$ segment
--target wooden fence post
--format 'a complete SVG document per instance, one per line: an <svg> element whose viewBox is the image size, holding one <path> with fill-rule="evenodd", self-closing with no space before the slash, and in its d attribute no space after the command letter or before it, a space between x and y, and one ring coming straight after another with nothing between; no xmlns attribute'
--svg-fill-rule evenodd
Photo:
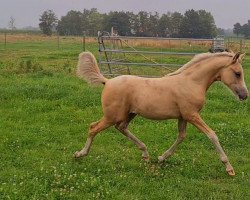
<svg viewBox="0 0 250 200"><path fill-rule="evenodd" d="M86 49L85 47L86 41L85 33L82 38L82 50L85 51Z"/></svg>
<svg viewBox="0 0 250 200"><path fill-rule="evenodd" d="M59 38L59 33L57 36L57 45L58 51L60 46L59 41L60 43Z"/></svg>
<svg viewBox="0 0 250 200"><path fill-rule="evenodd" d="M4 42L4 49L6 49L7 41L7 33L4 33L4 39L5 37Z"/></svg>

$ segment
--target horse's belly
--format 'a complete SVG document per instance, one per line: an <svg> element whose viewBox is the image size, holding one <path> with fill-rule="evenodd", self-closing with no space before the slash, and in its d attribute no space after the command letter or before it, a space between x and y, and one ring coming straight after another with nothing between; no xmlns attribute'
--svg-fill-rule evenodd
<svg viewBox="0 0 250 200"><path fill-rule="evenodd" d="M133 110L132 111L132 112L149 119L160 120L169 119L173 119L178 118L180 117L180 113L178 107L170 104L171 105L145 105L145 107L140 107L140 106Z"/></svg>
<svg viewBox="0 0 250 200"><path fill-rule="evenodd" d="M145 118L155 120L161 120L172 119L176 119L180 117L179 113L178 115L174 114L175 115L167 114L162 114L146 113L139 113L139 115Z"/></svg>

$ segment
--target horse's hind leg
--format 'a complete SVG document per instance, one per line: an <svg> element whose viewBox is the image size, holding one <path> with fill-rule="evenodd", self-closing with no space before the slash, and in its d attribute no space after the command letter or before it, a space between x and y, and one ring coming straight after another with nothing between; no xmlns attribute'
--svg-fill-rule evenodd
<svg viewBox="0 0 250 200"><path fill-rule="evenodd" d="M174 152L179 144L183 141L186 135L186 131L187 121L183 120L184 119L179 119L178 122L178 129L179 133L177 138L173 145L166 151L162 154L164 155L158 157L158 161L161 162L162 162L167 158L171 156Z"/></svg>
<svg viewBox="0 0 250 200"><path fill-rule="evenodd" d="M149 160L149 156L146 145L135 136L128 130L128 125L131 120L137 115L133 114L129 114L129 117L127 121L124 121L116 124L116 126L115 126L117 130L118 130L130 140L142 151L142 158L147 161Z"/></svg>
<svg viewBox="0 0 250 200"><path fill-rule="evenodd" d="M114 124L108 122L104 117L99 121L95 122L90 125L87 141L86 141L85 145L82 150L75 152L74 157L79 158L87 155L89 151L94 138L97 134L98 133L103 130L109 127Z"/></svg>

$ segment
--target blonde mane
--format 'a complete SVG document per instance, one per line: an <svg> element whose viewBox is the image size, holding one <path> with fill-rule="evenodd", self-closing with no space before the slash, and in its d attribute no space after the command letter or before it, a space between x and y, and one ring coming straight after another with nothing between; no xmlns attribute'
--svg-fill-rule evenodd
<svg viewBox="0 0 250 200"><path fill-rule="evenodd" d="M171 76L179 74L185 70L189 68L195 64L203 60L213 57L217 57L224 56L233 57L234 55L234 53L232 52L222 52L218 53L203 53L195 55L191 60L182 66L182 67L175 71L166 75L167 76Z"/></svg>

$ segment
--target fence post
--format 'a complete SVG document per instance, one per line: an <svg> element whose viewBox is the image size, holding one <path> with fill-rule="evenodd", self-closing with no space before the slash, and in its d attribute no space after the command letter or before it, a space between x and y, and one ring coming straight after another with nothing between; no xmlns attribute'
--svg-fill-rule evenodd
<svg viewBox="0 0 250 200"><path fill-rule="evenodd" d="M230 38L228 36L227 41L226 47L229 51L230 47Z"/></svg>
<svg viewBox="0 0 250 200"><path fill-rule="evenodd" d="M171 52L171 42L169 38L168 42L169 40L169 49Z"/></svg>
<svg viewBox="0 0 250 200"><path fill-rule="evenodd" d="M244 40L240 39L240 52L242 52L243 41Z"/></svg>
<svg viewBox="0 0 250 200"><path fill-rule="evenodd" d="M59 33L57 36L57 47L59 51L59 46L60 48L59 43Z"/></svg>
<svg viewBox="0 0 250 200"><path fill-rule="evenodd" d="M85 33L82 38L82 50L85 51L85 46L86 40L85 42L86 37L85 39Z"/></svg>
<svg viewBox="0 0 250 200"><path fill-rule="evenodd" d="M5 31L4 36L5 39L4 40L4 49L6 49L7 39L7 33Z"/></svg>

